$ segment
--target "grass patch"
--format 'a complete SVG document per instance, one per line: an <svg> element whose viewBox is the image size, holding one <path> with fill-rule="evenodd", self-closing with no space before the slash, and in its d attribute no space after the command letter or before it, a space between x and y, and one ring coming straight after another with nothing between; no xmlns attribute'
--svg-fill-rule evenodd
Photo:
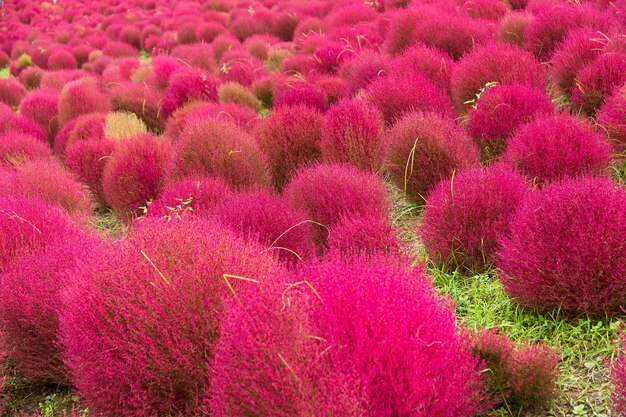
<svg viewBox="0 0 626 417"><path fill-rule="evenodd" d="M558 384L561 394L555 403L537 413L522 413L521 416L586 416L605 417L610 415L610 396L611 388L608 379L607 365L613 354L613 341L619 317L595 319L586 317L570 318L558 313L541 313L524 309L512 301L503 291L500 283L492 273L467 277L456 274L447 274L437 270L431 270L436 288L443 294L449 296L454 302L459 320L470 329L499 327L514 340L542 341L559 350L561 357ZM498 409L497 414L503 416L511 416L505 409Z"/></svg>

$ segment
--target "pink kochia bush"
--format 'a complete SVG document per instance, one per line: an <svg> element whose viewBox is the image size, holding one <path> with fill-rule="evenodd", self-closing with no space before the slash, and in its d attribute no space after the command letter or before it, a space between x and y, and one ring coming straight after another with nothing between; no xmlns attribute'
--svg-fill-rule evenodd
<svg viewBox="0 0 626 417"><path fill-rule="evenodd" d="M321 164L301 169L284 189L284 194L293 206L306 212L311 220L319 223L316 241L317 245L323 245L328 235L328 230L341 221L343 217L365 215L380 216L385 218L390 214L391 204L384 185L381 179L373 174L364 172L350 165L344 164Z"/></svg>
<svg viewBox="0 0 626 417"><path fill-rule="evenodd" d="M17 79L13 78L7 78L5 79L0 79L0 102L4 103L12 107L18 107L21 101L26 94L26 89Z"/></svg>
<svg viewBox="0 0 626 417"><path fill-rule="evenodd" d="M224 180L216 177L203 177L197 178L189 177L165 186L157 199L152 202L148 207L147 216L153 217L166 218L181 217L188 214L203 216L207 216L211 213L211 209L225 198L229 196L231 190Z"/></svg>
<svg viewBox="0 0 626 417"><path fill-rule="evenodd" d="M140 207L145 207L148 200L155 198L164 186L166 165L170 152L169 142L150 135L141 135L124 140L119 144L106 164L102 178L102 187L105 199L112 209L123 219L129 219L140 213Z"/></svg>
<svg viewBox="0 0 626 417"><path fill-rule="evenodd" d="M18 166L28 161L46 159L51 156L51 150L48 145L32 136L16 132L11 132L4 134L0 134L0 166Z"/></svg>
<svg viewBox="0 0 626 417"><path fill-rule="evenodd" d="M474 342L474 352L479 355L488 371L486 379L490 390L498 403L504 402L510 405L526 409L542 405L557 397L558 393L556 385L559 357L558 352L543 343L517 343L511 340L504 334L499 333L497 329L481 329L473 336Z"/></svg>
<svg viewBox="0 0 626 417"><path fill-rule="evenodd" d="M546 82L546 72L532 54L511 45L494 43L474 50L463 57L453 69L451 80L452 93L455 104L459 110L465 111L469 108L469 104L475 100L488 83L507 84L519 84L544 90Z"/></svg>
<svg viewBox="0 0 626 417"><path fill-rule="evenodd" d="M277 195L268 190L245 191L232 194L228 197L211 212L224 225L243 235L256 239L265 249L267 253L276 257L283 261L293 264L300 260L306 260L316 253L313 241L313 229L311 224L307 219L307 213L294 207L282 196Z"/></svg>
<svg viewBox="0 0 626 417"><path fill-rule="evenodd" d="M0 332L5 333L4 342L15 368L32 382L58 384L65 385L69 383L67 372L61 358L61 346L57 337L58 323L57 313L60 306L59 292L64 285L66 278L63 274L80 262L86 262L100 243L96 238L78 233L67 240L40 248L31 254L19 258L13 266L0 275Z"/></svg>
<svg viewBox="0 0 626 417"><path fill-rule="evenodd" d="M101 92L95 82L90 80L81 80L66 84L62 89L58 105L58 114L59 126L63 126L71 120L81 115L94 112L102 112L106 113L110 108L109 100L105 94Z"/></svg>
<svg viewBox="0 0 626 417"><path fill-rule="evenodd" d="M559 178L575 176L586 174L607 175L611 161L611 145L605 137L595 132L589 123L575 116L561 115L545 118L541 118L521 127L517 132L508 142L507 148L502 156L503 164L522 173L527 177L534 180L541 185Z"/></svg>
<svg viewBox="0 0 626 417"><path fill-rule="evenodd" d="M419 233L431 260L437 267L450 271L457 270L472 273L482 272L494 262L495 253L498 247L498 240L508 232L508 224L520 204L529 192L529 187L522 175L500 168L474 168L460 171L449 180L441 182L430 195L425 206L423 219Z"/></svg>
<svg viewBox="0 0 626 417"><path fill-rule="evenodd" d="M361 169L376 172L382 166L382 144L384 123L382 115L375 107L371 107L367 102L359 100L344 100L334 105L326 112L321 131L321 149L323 158L329 162L345 162L350 163Z"/></svg>
<svg viewBox="0 0 626 417"><path fill-rule="evenodd" d="M615 145L617 152L623 155L626 153L626 82L621 88L617 89L614 93L600 109L597 115L597 122L607 133L610 139Z"/></svg>
<svg viewBox="0 0 626 417"><path fill-rule="evenodd" d="M188 121L181 135L179 142L175 145L171 160L170 175L172 179L179 179L189 175L212 176L220 177L230 184L236 187L244 187L267 182L269 169L266 157L253 137L229 121L209 118L200 118Z"/></svg>
<svg viewBox="0 0 626 417"><path fill-rule="evenodd" d="M176 72L169 77L169 85L165 91L161 108L162 115L165 118L169 117L176 109L191 101L209 101L214 102L218 101L218 81L208 72L198 69L187 69Z"/></svg>
<svg viewBox="0 0 626 417"><path fill-rule="evenodd" d="M224 298L231 294L224 275L258 279L272 274L276 267L270 258L261 254L261 248L246 243L212 221L188 219L180 220L144 219L133 228L128 239L93 256L90 262L80 263L68 273L69 279L61 294L63 307L60 311L60 338L64 346L63 359L69 369L72 383L78 390L82 403L98 416L202 415L202 397L209 389L209 375ZM240 280L228 278L231 286L235 291Z"/></svg>
<svg viewBox="0 0 626 417"><path fill-rule="evenodd" d="M392 181L414 202L423 203L432 189L438 182L449 178L454 170L477 165L479 161L479 150L466 135L462 128L453 121L433 113L424 114L416 112L408 114L391 127L386 134L385 141L386 151L385 164Z"/></svg>
<svg viewBox="0 0 626 417"><path fill-rule="evenodd" d="M478 360L472 355L469 340L459 333L451 307L437 297L430 283L420 268L412 269L397 259L376 256L371 258L332 259L306 267L291 279L297 284L277 286L249 284L250 289L240 294L241 303L229 303L217 349L210 402L213 415L234 417L250 415L267 416L319 415L346 416L461 416L474 415L484 410Z"/></svg>
<svg viewBox="0 0 626 417"><path fill-rule="evenodd" d="M34 121L42 127L47 134L48 142L52 144L53 140L59 129L58 114L59 93L53 90L41 88L32 92L21 101L19 109L20 114Z"/></svg>
<svg viewBox="0 0 626 417"><path fill-rule="evenodd" d="M589 116L594 116L596 111L615 90L623 85L626 81L626 52L622 53L606 53L602 55L585 67L577 74L576 81L576 85L572 87L571 94L571 99L573 107L578 110Z"/></svg>
<svg viewBox="0 0 626 417"><path fill-rule="evenodd" d="M76 229L63 209L59 207L50 206L37 198L21 198L9 196L0 196L0 273L4 272L7 268L11 266L19 256L24 255L38 248L51 245L76 233Z"/></svg>
<svg viewBox="0 0 626 417"><path fill-rule="evenodd" d="M510 222L510 235L502 239L498 257L498 275L506 292L524 306L541 310L561 309L570 313L600 314L615 310L626 302L626 247L623 243L623 238L626 234L626 191L609 179L588 177L560 181L530 195Z"/></svg>
<svg viewBox="0 0 626 417"><path fill-rule="evenodd" d="M320 146L323 115L316 109L302 105L296 106L286 106L271 112L268 118L262 121L256 126L254 134L262 150L267 154L274 183L278 188L282 188L291 178L294 172L302 165L318 161L321 156Z"/></svg>
<svg viewBox="0 0 626 417"><path fill-rule="evenodd" d="M475 108L471 109L468 115L467 131L481 149L482 159L486 161L492 160L498 157L506 146L507 141L515 132L518 127L533 120L538 117L545 117L555 113L555 109L550 100L543 92L534 88L521 85L498 85L492 88L488 88L480 97Z"/></svg>
<svg viewBox="0 0 626 417"><path fill-rule="evenodd" d="M376 215L366 215L362 216L346 216L329 231L327 256L345 256L383 254L396 255L400 253L402 244L394 228L386 218Z"/></svg>

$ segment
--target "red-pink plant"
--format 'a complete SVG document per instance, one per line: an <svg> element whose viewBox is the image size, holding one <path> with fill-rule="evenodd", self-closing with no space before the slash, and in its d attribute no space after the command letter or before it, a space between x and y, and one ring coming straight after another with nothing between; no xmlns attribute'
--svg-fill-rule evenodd
<svg viewBox="0 0 626 417"><path fill-rule="evenodd" d="M462 111L467 111L469 107L487 87L489 83L506 84L519 84L543 90L546 84L546 71L531 53L522 50L512 45L494 43L478 48L464 56L453 68L451 82L452 93L457 108Z"/></svg>
<svg viewBox="0 0 626 417"><path fill-rule="evenodd" d="M94 253L99 241L94 237L78 234L65 241L39 248L32 253L21 257L7 270L0 277L0 332L4 333L3 344L15 369L32 382L65 385L69 383L67 372L61 358L61 346L57 337L58 323L57 311L60 307L59 292L64 286L65 279L63 274L80 262L88 262L89 257Z"/></svg>
<svg viewBox="0 0 626 417"><path fill-rule="evenodd" d="M0 166L18 166L30 160L48 159L51 155L51 151L48 145L31 136L15 132L15 133L0 134Z"/></svg>
<svg viewBox="0 0 626 417"><path fill-rule="evenodd" d="M606 102L600 109L597 115L597 123L602 129L608 133L608 137L612 140L620 154L626 153L626 123L624 122L626 119L626 82L622 87L616 90L612 96L608 98Z"/></svg>
<svg viewBox="0 0 626 417"><path fill-rule="evenodd" d="M220 223L245 236L255 239L264 247L266 252L284 262L293 264L299 261L306 260L315 254L315 247L313 241L313 228L307 218L307 213L292 206L287 199L268 190L256 190L234 193L227 197L211 211Z"/></svg>
<svg viewBox="0 0 626 417"><path fill-rule="evenodd" d="M102 51L104 55L112 57L136 57L139 52L132 46L124 42L110 41L104 47Z"/></svg>
<svg viewBox="0 0 626 417"><path fill-rule="evenodd" d="M325 115L321 130L321 152L324 159L330 162L348 162L361 169L377 172L381 167L382 161L382 143L384 124L382 114L374 107L370 107L367 102L360 100L344 100L330 107Z"/></svg>
<svg viewBox="0 0 626 417"><path fill-rule="evenodd" d="M498 158L506 146L508 140L516 131L518 127L539 117L547 117L555 113L556 111L549 98L540 90L522 85L499 85L485 90L476 103L476 107L469 110L467 128L468 132L480 148L484 162Z"/></svg>
<svg viewBox="0 0 626 417"><path fill-rule="evenodd" d="M626 246L622 243L626 230L626 191L609 179L588 177L566 179L547 186L529 196L510 222L510 234L502 239L498 257L498 276L506 292L523 306L543 310L559 309L572 314L583 313L592 314L612 311L623 305L626 299Z"/></svg>
<svg viewBox="0 0 626 417"><path fill-rule="evenodd" d="M353 96L360 90L365 88L379 77L383 77L387 75L387 71L389 66L389 58L382 53L366 50L353 59L343 64L340 70L346 81L346 87L348 95Z"/></svg>
<svg viewBox="0 0 626 417"><path fill-rule="evenodd" d="M38 67L29 67L24 70L20 73L19 80L27 89L32 90L40 86L44 74L44 70Z"/></svg>
<svg viewBox="0 0 626 417"><path fill-rule="evenodd" d="M214 102L218 101L218 95L217 91L218 85L218 81L208 72L198 69L189 68L183 70L177 71L170 76L169 81L169 85L165 91L161 107L161 112L164 118L168 117L178 108L191 101L207 101Z"/></svg>
<svg viewBox="0 0 626 417"><path fill-rule="evenodd" d="M450 74L453 64L453 62L448 55L432 47L428 47L418 44L407 49L403 54L396 57L387 71L391 74L406 75L414 72L418 72L426 77L438 87L442 91L446 93L450 93Z"/></svg>
<svg viewBox="0 0 626 417"><path fill-rule="evenodd" d="M365 94L368 101L380 110L387 125L391 125L408 113L420 111L425 112L434 112L451 118L456 114L447 95L441 91L428 79L419 73L401 74L378 79L370 84Z"/></svg>
<svg viewBox="0 0 626 417"><path fill-rule="evenodd" d="M107 96L102 93L94 82L90 81L82 80L66 84L61 91L58 106L58 115L59 125L63 126L71 120L81 115L96 112L106 112L110 110L110 105Z"/></svg>
<svg viewBox="0 0 626 417"><path fill-rule="evenodd" d="M75 57L70 50L63 49L56 49L49 54L47 61L47 66L49 70L69 70L77 68L77 62Z"/></svg>
<svg viewBox="0 0 626 417"><path fill-rule="evenodd" d="M324 245L328 234L328 230L347 216L365 216L369 215L387 217L390 211L390 201L383 183L381 179L373 174L364 172L351 165L343 164L320 164L300 169L285 188L283 193L293 206L306 212L310 219L318 223L316 242L320 247Z"/></svg>
<svg viewBox="0 0 626 417"><path fill-rule="evenodd" d="M63 306L59 312L60 338L64 346L63 357L82 402L93 414L107 416L198 415L202 410L201 400L209 387L208 369L213 357L213 348L218 336L223 299L231 294L229 288L236 288L239 281L232 276L259 279L272 273L276 267L270 258L261 254L261 248L240 240L230 232L214 222L189 219L182 220L145 219L135 225L128 240L120 242L112 249L103 250L68 273L68 280L61 294Z"/></svg>
<svg viewBox="0 0 626 417"><path fill-rule="evenodd" d="M319 160L321 156L320 146L323 117L319 110L301 105L280 108L270 113L269 117L259 123L256 127L254 133L261 149L267 154L272 174L273 181L277 188L281 188L290 180L293 173L302 165Z"/></svg>
<svg viewBox="0 0 626 417"><path fill-rule="evenodd" d="M479 161L479 151L462 129L452 120L433 113L409 113L390 128L385 137L385 166L390 175L391 179L406 195L410 200L422 204L426 199L430 191L436 186L438 182L449 178L455 170L476 165Z"/></svg>
<svg viewBox="0 0 626 417"><path fill-rule="evenodd" d="M102 184L102 180L104 169L116 146L116 143L110 140L101 139L99 140L86 140L73 143L65 149L65 163L69 170L84 184L88 187L96 204L101 207L105 207L106 205Z"/></svg>
<svg viewBox="0 0 626 417"><path fill-rule="evenodd" d="M502 42L516 45L521 48L524 44L527 29L533 18L532 14L525 12L509 12L500 22L497 35L497 39Z"/></svg>
<svg viewBox="0 0 626 417"><path fill-rule="evenodd" d="M579 71L576 78L576 82L571 91L571 99L573 108L589 116L594 116L596 111L615 90L623 85L626 81L626 53L616 53L608 52L600 56L594 61Z"/></svg>
<svg viewBox="0 0 626 417"><path fill-rule="evenodd" d="M210 215L212 208L229 196L232 191L230 188L222 179L214 177L206 177L194 178L190 177L174 183L165 186L157 198L148 207L147 216L153 217L166 218L181 217L185 215L197 215L206 217Z"/></svg>
<svg viewBox="0 0 626 417"><path fill-rule="evenodd" d="M510 7L507 2L499 0L466 0L461 7L462 12L474 19L481 19L493 21L498 21L504 17L510 10Z"/></svg>
<svg viewBox="0 0 626 417"><path fill-rule="evenodd" d="M493 263L499 239L508 232L508 224L529 191L529 185L521 175L501 168L473 168L459 171L450 179L442 182L433 190L425 204L423 219L419 231L420 236L431 261L439 268L449 271L459 270L464 273L479 273L489 268Z"/></svg>
<svg viewBox="0 0 626 417"><path fill-rule="evenodd" d="M165 140L157 138L151 135L140 135L121 141L106 164L102 176L102 188L105 200L120 218L128 220L140 213L148 201L156 197L164 186L166 163L169 157L170 149L170 144Z"/></svg>
<svg viewBox="0 0 626 417"><path fill-rule="evenodd" d="M59 129L59 124L57 115L58 111L59 93L53 90L41 88L32 92L25 97L20 104L19 108L20 114L38 123L44 130L47 134L48 142L52 143Z"/></svg>
<svg viewBox="0 0 626 417"><path fill-rule="evenodd" d="M481 329L473 335L474 345L474 351L484 362L484 366L488 376L486 380L489 390L497 402L525 409L531 409L549 402L558 396L556 381L558 374L559 355L557 351L542 343L517 343L495 329Z"/></svg>
<svg viewBox="0 0 626 417"><path fill-rule="evenodd" d="M302 105L307 106L322 112L326 110L326 103L322 94L310 85L301 82L297 82L292 86L284 86L274 91L274 107L277 109L284 107Z"/></svg>
<svg viewBox="0 0 626 417"><path fill-rule="evenodd" d="M574 116L564 115L557 115L550 117L537 119L521 127L513 137L509 139L506 149L502 156L502 162L507 166L522 173L528 178L541 185L562 177L571 177L585 174L600 175L607 175L611 162L611 144L605 137L595 132L588 122Z"/></svg>
<svg viewBox="0 0 626 417"><path fill-rule="evenodd" d="M379 254L387 254L392 255L400 253L402 244L394 229L387 218L377 215L368 215L364 216L346 216L329 231L327 246L327 256L333 257L340 256L350 256L366 254L368 255Z"/></svg>
<svg viewBox="0 0 626 417"><path fill-rule="evenodd" d="M254 138L230 122L221 119L199 118L187 122L179 141L175 146L172 156L170 174L171 178L176 179L192 175L221 177L230 184L236 187L244 187L256 184L267 182L269 169L266 158Z"/></svg>
<svg viewBox="0 0 626 417"><path fill-rule="evenodd" d="M25 87L15 78L4 78L0 80L0 103L4 103L12 107L17 108L22 100L26 95L27 92Z"/></svg>
<svg viewBox="0 0 626 417"><path fill-rule="evenodd" d="M142 84L138 84L131 82L123 82L112 87L109 93L112 106L114 110L122 110L134 113L145 122L147 127L152 130L159 131L163 129L165 125L165 119L161 113L162 99L162 94L158 89Z"/></svg>
<svg viewBox="0 0 626 417"><path fill-rule="evenodd" d="M70 221L66 213L62 208L51 206L36 198L19 198L8 196L0 196L0 274L8 268L20 257L38 248L54 244L76 233L76 229Z"/></svg>
<svg viewBox="0 0 626 417"><path fill-rule="evenodd" d="M21 134L33 137L43 143L47 143L47 136L45 131L35 122L27 118L16 113L11 109L1 103L0 104L0 135L7 134Z"/></svg>

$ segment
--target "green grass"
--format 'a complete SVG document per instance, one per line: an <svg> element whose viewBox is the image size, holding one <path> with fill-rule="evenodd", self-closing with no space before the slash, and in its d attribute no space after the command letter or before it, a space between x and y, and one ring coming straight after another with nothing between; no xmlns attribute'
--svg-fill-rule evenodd
<svg viewBox="0 0 626 417"><path fill-rule="evenodd" d="M0 70L0 79L9 78L10 76L10 72L8 67L6 67L1 69Z"/></svg>
<svg viewBox="0 0 626 417"><path fill-rule="evenodd" d="M454 302L459 321L470 329L499 327L514 340L542 341L559 350L561 357L558 385L561 393L559 398L549 407L544 409L538 414L522 414L520 415L564 416L592 416L601 417L609 415L610 393L607 371L607 364L613 354L613 341L619 317L595 319L585 317L569 318L558 313L544 314L523 309L509 298L504 292L499 282L491 273L469 277L464 277L457 274L450 275L437 270L431 270L436 288L443 294L448 295ZM505 410L501 408L498 413L503 416L511 415Z"/></svg>

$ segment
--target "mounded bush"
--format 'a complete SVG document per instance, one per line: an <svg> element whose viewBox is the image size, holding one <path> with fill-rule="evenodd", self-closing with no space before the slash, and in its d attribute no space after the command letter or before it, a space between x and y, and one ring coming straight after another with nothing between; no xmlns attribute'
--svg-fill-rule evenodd
<svg viewBox="0 0 626 417"><path fill-rule="evenodd" d="M521 175L501 168L473 168L459 171L449 180L443 181L433 190L425 204L423 219L419 231L420 236L431 261L439 268L449 271L459 270L463 273L480 273L489 268L494 262L499 239L508 233L508 224L517 209L529 192L529 185Z"/></svg>
<svg viewBox="0 0 626 417"><path fill-rule="evenodd" d="M161 112L164 118L168 117L178 108L191 101L204 101L217 102L219 98L218 95L218 80L206 71L198 69L191 68L177 71L172 74L169 79L169 85L165 91L161 107Z"/></svg>
<svg viewBox="0 0 626 417"><path fill-rule="evenodd" d="M327 256L333 257L340 256L359 256L364 254L369 255L381 254L398 255L402 248L402 244L394 228L390 223L388 219L378 215L367 215L363 216L346 216L329 231L328 241Z"/></svg>
<svg viewBox="0 0 626 417"><path fill-rule="evenodd" d="M573 314L601 314L615 310L624 304L626 297L625 287L626 275L626 246L622 243L626 230L626 191L609 179L588 177L575 179L566 179L550 185L530 195L510 222L510 234L502 239L498 257L498 276L506 292L523 306L544 311L558 309Z"/></svg>
<svg viewBox="0 0 626 417"><path fill-rule="evenodd" d="M607 132L609 137L615 145L618 152L623 154L626 150L626 123L623 122L626 120L626 82L622 87L616 90L612 96L608 98L606 102L600 109L597 115L597 123Z"/></svg>
<svg viewBox="0 0 626 417"><path fill-rule="evenodd" d="M27 92L26 88L15 78L6 78L0 79L0 103L4 103L14 108L18 107L22 99L26 96Z"/></svg>
<svg viewBox="0 0 626 417"><path fill-rule="evenodd" d="M259 280L276 269L271 259L261 254L261 249L239 239L227 230L210 221L145 219L133 228L127 241L119 242L113 250L104 250L93 257L91 262L78 264L70 273L71 278L61 293L60 338L64 346L63 358L82 402L93 414L106 416L199 415L204 409L202 398L209 388L209 371L212 366L214 344L218 338L223 299L231 294L223 274ZM230 284L235 290L240 280L230 278Z"/></svg>
<svg viewBox="0 0 626 417"><path fill-rule="evenodd" d="M0 166L19 166L29 161L48 159L51 155L51 149L47 144L37 139L32 136L15 132L12 132L4 134L0 134Z"/></svg>
<svg viewBox="0 0 626 417"><path fill-rule="evenodd" d="M71 120L81 115L96 112L102 112L107 113L110 109L110 105L107 96L100 91L95 82L87 80L72 82L65 85L61 91L58 106L58 113L59 125L62 127Z"/></svg>
<svg viewBox="0 0 626 417"><path fill-rule="evenodd" d="M401 189L411 201L423 204L426 200L430 192L440 181L448 179L455 170L479 164L479 152L477 148L467 136L461 127L452 120L433 113L424 114L416 112L408 114L396 123L387 131L385 139L386 154L385 159L385 166L393 183Z"/></svg>
<svg viewBox="0 0 626 417"><path fill-rule="evenodd" d="M321 158L321 151L320 147L323 116L318 110L301 105L280 108L270 113L269 117L260 122L256 127L254 133L261 149L267 154L274 183L278 188L282 188L291 178L294 172L302 165L316 161Z"/></svg>
<svg viewBox="0 0 626 417"><path fill-rule="evenodd" d="M33 91L24 98L20 104L19 109L20 114L36 122L47 134L48 141L51 145L55 137L59 130L58 111L59 93L53 90L41 88Z"/></svg>
<svg viewBox="0 0 626 417"><path fill-rule="evenodd" d="M521 127L517 132L508 142L507 148L502 156L502 164L522 173L528 178L534 180L539 186L559 178L577 176L586 174L599 175L608 175L611 161L611 145L605 137L595 132L589 123L575 116L563 115L556 115L548 118L540 118Z"/></svg>
<svg viewBox="0 0 626 417"><path fill-rule="evenodd" d="M182 133L180 140L175 146L172 156L170 173L171 179L178 179L192 175L220 177L230 184L236 187L244 187L267 182L269 170L266 158L253 137L230 122L224 120L208 118L200 118L188 121Z"/></svg>
<svg viewBox="0 0 626 417"><path fill-rule="evenodd" d="M109 140L101 139L99 140L91 140L77 141L69 145L65 151L65 163L67 167L82 183L88 187L93 197L95 203L101 208L106 206L102 182L103 173L108 161L116 148L116 143Z"/></svg>

